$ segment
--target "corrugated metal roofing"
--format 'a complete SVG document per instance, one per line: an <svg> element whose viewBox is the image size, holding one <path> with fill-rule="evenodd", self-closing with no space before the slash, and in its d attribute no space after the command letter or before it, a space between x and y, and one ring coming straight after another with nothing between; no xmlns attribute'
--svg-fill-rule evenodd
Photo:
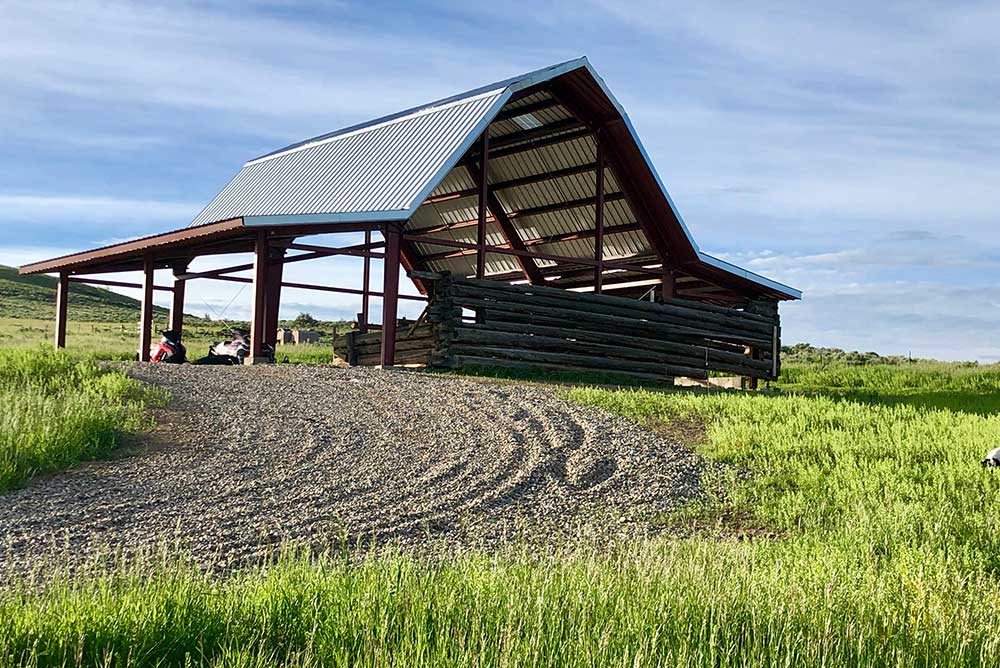
<svg viewBox="0 0 1000 668"><path fill-rule="evenodd" d="M407 116L325 137L250 161L196 218L192 226L233 217L327 214L339 215L407 212L429 182L436 176L494 109L505 89L499 89L441 106L425 108Z"/></svg>
<svg viewBox="0 0 1000 668"><path fill-rule="evenodd" d="M595 173L596 146L592 136L536 143L527 137L538 127L553 127L544 138L574 132L572 113L546 89L510 100L515 93L560 76L586 82L587 96L604 99L618 112L679 227L681 246L686 238L698 262L796 297L796 291L701 253L669 197L625 113L584 57L299 143L249 161L193 222L192 226L228 218L243 218L247 226L374 221L408 221L408 230L454 226L428 235L468 243L474 240L476 228L467 226L478 215L478 197L457 197L447 201L423 203L427 196L465 191L475 187L475 179L459 161L484 129L519 152L502 151L489 162L491 184L583 167L570 175L494 190L520 237L539 252L581 258L593 258L594 238L557 238L594 229L595 209L592 204L526 214L528 210L585 200L595 193ZM647 239L649 221L643 221L646 230L621 230L604 238L606 259L649 258L664 241ZM606 194L618 196L605 204L605 226L635 226L640 220L628 202L621 198L621 188L612 169L606 170ZM442 247L418 242L413 249L421 256L435 256L425 268L474 273L475 255L456 253L444 258ZM517 272L520 267L514 257L493 253L488 255L487 275ZM497 225L490 221L487 243L501 245L507 241ZM537 266L546 267L553 263L536 259Z"/></svg>

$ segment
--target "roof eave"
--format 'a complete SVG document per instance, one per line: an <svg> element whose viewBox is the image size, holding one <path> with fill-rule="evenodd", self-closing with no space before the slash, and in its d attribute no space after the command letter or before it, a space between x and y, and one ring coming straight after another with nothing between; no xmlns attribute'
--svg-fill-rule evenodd
<svg viewBox="0 0 1000 668"><path fill-rule="evenodd" d="M803 293L799 290L768 278L761 275L715 257L699 250L698 255L699 261L738 277L747 280L770 290L781 294L790 300L798 300L802 298Z"/></svg>
<svg viewBox="0 0 1000 668"><path fill-rule="evenodd" d="M158 248L181 246L187 242L209 236L224 235L244 227L243 218L234 218L192 227L187 227L119 243L32 263L18 267L18 273L24 275L68 271L87 267L107 260L133 257Z"/></svg>

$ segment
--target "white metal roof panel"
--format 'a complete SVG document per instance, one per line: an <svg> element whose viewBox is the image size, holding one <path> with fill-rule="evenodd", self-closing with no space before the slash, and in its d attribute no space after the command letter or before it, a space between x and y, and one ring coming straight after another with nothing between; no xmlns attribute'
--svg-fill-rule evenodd
<svg viewBox="0 0 1000 668"><path fill-rule="evenodd" d="M392 220L394 212L407 212L422 195L428 183L463 152L478 126L493 115L505 89L498 89L440 106L425 108L406 116L324 137L248 162L191 224L196 225L234 217L260 217L325 214L378 216L384 214Z"/></svg>

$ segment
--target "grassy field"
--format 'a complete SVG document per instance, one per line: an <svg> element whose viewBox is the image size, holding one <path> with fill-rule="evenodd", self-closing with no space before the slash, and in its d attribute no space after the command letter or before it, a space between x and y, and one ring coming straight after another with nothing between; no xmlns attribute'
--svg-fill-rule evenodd
<svg viewBox="0 0 1000 668"><path fill-rule="evenodd" d="M979 466L981 456L1000 441L1000 368L925 363L902 365L788 365L777 393L573 388L567 397L627 416L687 441L710 461L709 499L658 520L669 536L616 546L582 545L554 554L514 549L498 554L467 553L418 558L399 554L284 555L275 565L221 578L204 573L173 554L81 577L46 572L35 582L10 581L0 592L0 657L13 664L54 665L629 666L988 666L1000 663L1000 518L993 507L1000 491L1000 476Z"/></svg>
<svg viewBox="0 0 1000 668"><path fill-rule="evenodd" d="M16 268L0 265L0 317L15 317L29 319L47 319L51 321L54 315L57 278L45 275L19 276ZM70 287L68 308L74 320L88 322L134 323L138 320L139 301L99 287L74 283ZM154 307L154 316L166 319L167 310L160 307Z"/></svg>
<svg viewBox="0 0 1000 668"><path fill-rule="evenodd" d="M0 350L0 492L22 484L32 476L57 471L82 461L108 456L124 436L151 426L150 418L144 409L150 403L162 403L166 397L160 392L144 386L119 371L103 368L94 362L52 352Z"/></svg>
<svg viewBox="0 0 1000 668"><path fill-rule="evenodd" d="M73 283L71 287L68 307L67 348L74 353L98 359L125 360L134 358L138 342L139 301L99 287ZM0 349L31 349L51 345L54 337L54 319L56 279L46 275L20 276L15 268L0 265ZM232 328L250 329L246 321L224 322L185 314L184 341L191 359L204 356L212 343L229 339ZM332 334L348 328L347 322L312 321L306 326L321 333L320 343L315 345L289 346L279 348L279 361L287 357L291 363L329 363L332 359ZM168 310L154 306L153 330L156 341L159 331L167 327ZM281 326L297 326L285 320Z"/></svg>
<svg viewBox="0 0 1000 668"><path fill-rule="evenodd" d="M135 323L93 322L69 321L67 329L67 350L72 354L102 360L131 360L135 358L138 337ZM27 319L0 317L0 349L38 350L52 345L54 324L51 319ZM210 345L230 338L231 329L224 323L199 319L193 319L185 324L183 340L190 360L194 360L207 354ZM332 347L328 336L318 344L278 346L277 358L282 362L286 357L290 363L330 363L332 359ZM166 326L166 318L154 319L154 330L158 331ZM235 327L246 323L234 323Z"/></svg>

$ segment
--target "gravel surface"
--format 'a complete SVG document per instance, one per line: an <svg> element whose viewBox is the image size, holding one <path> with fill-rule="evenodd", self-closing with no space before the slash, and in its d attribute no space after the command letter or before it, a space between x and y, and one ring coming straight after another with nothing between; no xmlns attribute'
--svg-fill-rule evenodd
<svg viewBox="0 0 1000 668"><path fill-rule="evenodd" d="M89 463L0 496L0 565L22 570L56 549L62 559L80 559L110 550L128 554L153 549L167 541L181 543L198 558L226 567L244 564L271 553L275 545L287 542L312 546L394 544L417 546L430 542L491 547L506 541L532 539L560 542L581 536L611 539L655 532L656 516L699 494L700 462L692 452L624 419L563 400L552 388L394 370L308 366L219 367L136 365L129 372L143 381L167 388L174 396L169 408L157 412L158 428L112 460Z"/></svg>

